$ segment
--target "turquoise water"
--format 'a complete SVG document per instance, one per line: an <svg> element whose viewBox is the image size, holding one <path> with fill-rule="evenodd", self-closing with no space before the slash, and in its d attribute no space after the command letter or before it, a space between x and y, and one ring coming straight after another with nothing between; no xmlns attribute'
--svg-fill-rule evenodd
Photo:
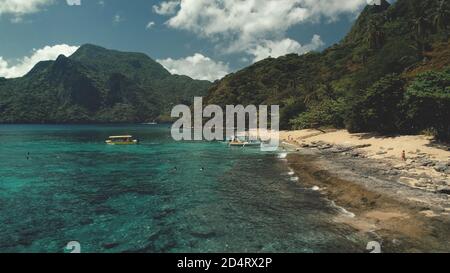
<svg viewBox="0 0 450 273"><path fill-rule="evenodd" d="M264 153L256 149L230 149L222 143L192 142L173 142L168 126L61 126L1 125L0 133L0 252L63 252L68 241L79 241L83 252L297 252L364 251L366 245L350 229L332 223L332 218L338 212L316 192L303 188L300 182L293 181L285 162L275 153ZM138 146L110 146L103 144L108 135L132 134L141 138L142 144Z"/></svg>

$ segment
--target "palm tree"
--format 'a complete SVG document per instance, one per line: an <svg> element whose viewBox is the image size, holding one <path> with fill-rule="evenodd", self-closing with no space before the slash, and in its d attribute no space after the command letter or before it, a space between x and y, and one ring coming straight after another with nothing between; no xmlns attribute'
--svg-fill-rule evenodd
<svg viewBox="0 0 450 273"><path fill-rule="evenodd" d="M440 31L444 32L445 37L445 41L447 42L449 37L448 32L448 23L450 11L449 12L448 1L446 0L442 0L439 5L436 11L434 12L433 17L433 24L436 30L436 31Z"/></svg>
<svg viewBox="0 0 450 273"><path fill-rule="evenodd" d="M422 56L426 50L427 43L427 39L429 32L429 22L428 17L425 13L422 7L422 3L419 1L411 1L412 8L414 12L414 17L412 21L414 32L413 40L416 45L410 46L415 48L418 52L418 56Z"/></svg>
<svg viewBox="0 0 450 273"><path fill-rule="evenodd" d="M427 29L428 23L428 19L426 15L422 13L421 12L414 20L414 24L415 30L417 37L421 39L425 39L427 37L428 33Z"/></svg>

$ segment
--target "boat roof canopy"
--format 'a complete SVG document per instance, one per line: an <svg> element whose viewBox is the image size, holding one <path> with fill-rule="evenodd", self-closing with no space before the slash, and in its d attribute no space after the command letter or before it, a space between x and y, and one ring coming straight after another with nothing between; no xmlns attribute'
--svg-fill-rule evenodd
<svg viewBox="0 0 450 273"><path fill-rule="evenodd" d="M128 135L125 135L121 136L110 136L109 139L120 139L127 138L131 138L134 136Z"/></svg>

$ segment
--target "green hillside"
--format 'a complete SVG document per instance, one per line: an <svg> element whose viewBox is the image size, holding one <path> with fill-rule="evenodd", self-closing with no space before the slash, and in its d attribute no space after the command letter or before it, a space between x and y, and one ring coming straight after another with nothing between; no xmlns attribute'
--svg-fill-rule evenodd
<svg viewBox="0 0 450 273"><path fill-rule="evenodd" d="M92 45L85 45L79 48L71 57L60 56L54 61L39 62L26 76L15 79L0 79L0 123L99 123L142 122L160 119L167 115L173 105L182 103L190 104L194 96L200 96L205 95L211 83L206 81L197 81L185 76L172 75L161 65L144 54L119 52Z"/></svg>
<svg viewBox="0 0 450 273"><path fill-rule="evenodd" d="M340 128L345 127L355 132L370 131L416 133L426 129L447 140L450 135L450 74L447 68L450 64L450 49L448 44L449 0L398 0L393 6L383 0L381 6L367 6L363 11L346 37L339 43L319 53L315 52L300 56L293 54L274 59L268 58L214 83L210 89L207 101L218 105L235 104L280 104L282 113L282 129L332 126ZM422 116L426 111L422 107L442 111L434 116Z"/></svg>

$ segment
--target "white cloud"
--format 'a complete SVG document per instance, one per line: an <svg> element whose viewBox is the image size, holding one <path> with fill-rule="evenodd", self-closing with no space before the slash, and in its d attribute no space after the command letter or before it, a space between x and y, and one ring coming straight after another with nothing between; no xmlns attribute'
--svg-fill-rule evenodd
<svg viewBox="0 0 450 273"><path fill-rule="evenodd" d="M11 65L0 55L0 77L11 78L21 77L30 71L38 62L42 61L51 60L55 60L59 55L63 55L68 56L72 55L78 48L77 46L71 46L64 44L59 44L61 45L47 46L41 49L33 49L31 56L27 56L17 60L17 64Z"/></svg>
<svg viewBox="0 0 450 273"><path fill-rule="evenodd" d="M153 28L151 27L155 26L155 22L151 21L146 25L146 28L147 30Z"/></svg>
<svg viewBox="0 0 450 273"><path fill-rule="evenodd" d="M268 41L278 41L287 48L291 48L298 52L298 43L292 40L285 40L287 30L296 25L317 21L323 18L334 21L339 15L355 13L367 4L367 0L248 0L181 0L168 12L161 12L161 14L172 14L166 23L169 27L188 31L215 42L221 51L227 53L237 53L248 52L260 46L266 48L270 46ZM166 11L163 6L170 2L164 2L159 5L160 11ZM272 47L272 51L277 50Z"/></svg>
<svg viewBox="0 0 450 273"><path fill-rule="evenodd" d="M81 0L66 0L67 4L71 6L80 6L81 4Z"/></svg>
<svg viewBox="0 0 450 273"><path fill-rule="evenodd" d="M41 8L54 2L54 0L0 0L0 15L5 14L10 14L15 16L19 16L32 13L38 12Z"/></svg>
<svg viewBox="0 0 450 273"><path fill-rule="evenodd" d="M180 59L175 60L170 58L162 60L158 60L170 73L180 75L186 75L194 79L214 81L215 80L220 79L226 75L229 74L230 70L228 65L221 62L217 62L199 53L197 53L192 56Z"/></svg>
<svg viewBox="0 0 450 273"><path fill-rule="evenodd" d="M248 53L254 56L254 62L256 62L266 58L270 56L274 58L280 57L290 53L303 54L307 53L311 51L316 50L323 46L324 44L319 35L314 35L314 36L309 44L303 45L294 40L287 38L282 40L276 41L266 40L261 42L261 44L255 47L248 50Z"/></svg>
<svg viewBox="0 0 450 273"><path fill-rule="evenodd" d="M164 1L162 2L158 5L154 5L153 8L154 12L161 15L171 15L176 13L176 10L180 4L180 0L173 0L171 1Z"/></svg>

